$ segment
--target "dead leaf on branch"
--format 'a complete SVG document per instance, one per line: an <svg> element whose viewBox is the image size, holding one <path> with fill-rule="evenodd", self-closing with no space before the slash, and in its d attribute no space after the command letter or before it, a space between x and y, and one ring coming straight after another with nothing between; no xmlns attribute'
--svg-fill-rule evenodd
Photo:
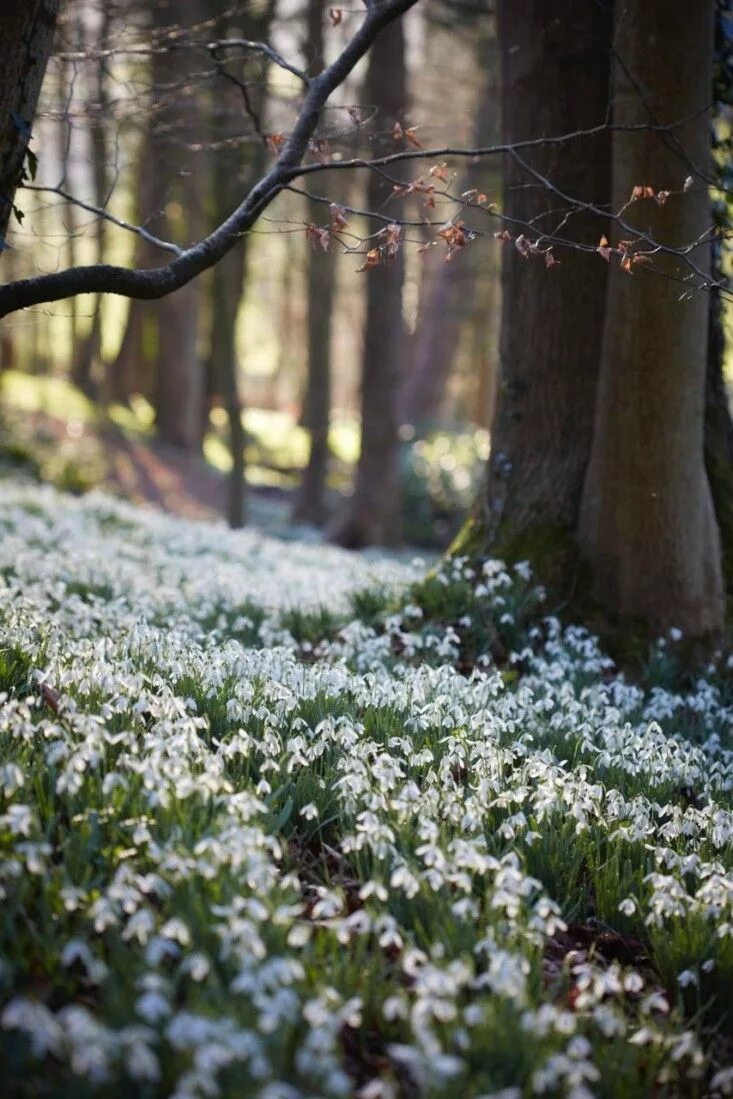
<svg viewBox="0 0 733 1099"><path fill-rule="evenodd" d="M494 203L488 203L488 198L486 194L474 188L460 194L461 199L467 202L471 202L477 205L484 206L488 204L489 209L495 208L496 204Z"/></svg>
<svg viewBox="0 0 733 1099"><path fill-rule="evenodd" d="M449 173L447 163L445 162L432 166L429 171L429 176L436 178L444 182L447 182L449 178Z"/></svg>
<svg viewBox="0 0 733 1099"><path fill-rule="evenodd" d="M333 232L339 232L347 228L347 220L345 216L345 210L343 206L332 202L329 207L330 217L330 230Z"/></svg>
<svg viewBox="0 0 733 1099"><path fill-rule="evenodd" d="M391 223L386 228L381 231L380 236L383 242L382 249L387 258L391 260L395 258L400 248L402 233L402 227L396 223Z"/></svg>
<svg viewBox="0 0 733 1099"><path fill-rule="evenodd" d="M606 262L610 262L610 258L613 251L605 235L602 235L598 246L597 251Z"/></svg>
<svg viewBox="0 0 733 1099"><path fill-rule="evenodd" d="M560 261L556 259L553 253L552 248L548 248L544 253L545 257L545 264L546 268L551 268L555 266L560 265Z"/></svg>
<svg viewBox="0 0 733 1099"><path fill-rule="evenodd" d="M342 23L343 15L343 11L338 8L329 8L329 17L332 27L336 27Z"/></svg>
<svg viewBox="0 0 733 1099"><path fill-rule="evenodd" d="M422 178L418 178L409 184L397 184L393 185L393 194L397 197L404 197L413 193L425 195L426 196L423 202L423 207L427 209L435 208L435 186Z"/></svg>
<svg viewBox="0 0 733 1099"><path fill-rule="evenodd" d="M630 198L630 201L634 202L646 198L656 198L654 188L648 185L635 185L632 190Z"/></svg>
<svg viewBox="0 0 733 1099"><path fill-rule="evenodd" d="M381 254L379 248L374 248L369 250L366 254L364 263L356 269L357 272L361 272L379 265L381 261Z"/></svg>
<svg viewBox="0 0 733 1099"><path fill-rule="evenodd" d="M330 245L330 232L329 228L321 228L310 222L306 227L306 239L313 248L319 248L326 253Z"/></svg>
<svg viewBox="0 0 733 1099"><path fill-rule="evenodd" d="M309 148L314 154L319 163L324 164L330 163L331 157L330 147L327 140L318 138L320 139L312 139L309 143Z"/></svg>
<svg viewBox="0 0 733 1099"><path fill-rule="evenodd" d="M464 247L468 240L463 221L458 221L454 223L449 223L438 232L438 236L445 241L448 251L444 258L444 262L448 262L452 260L459 251Z"/></svg>
<svg viewBox="0 0 733 1099"><path fill-rule="evenodd" d="M269 133L265 135L265 140L268 151L273 155L277 156L280 150L286 141L286 137L284 133Z"/></svg>
<svg viewBox="0 0 733 1099"><path fill-rule="evenodd" d="M397 121L393 124L392 133L392 137L395 142L399 142L405 140L416 148L421 149L424 147L416 134L417 126L405 128Z"/></svg>

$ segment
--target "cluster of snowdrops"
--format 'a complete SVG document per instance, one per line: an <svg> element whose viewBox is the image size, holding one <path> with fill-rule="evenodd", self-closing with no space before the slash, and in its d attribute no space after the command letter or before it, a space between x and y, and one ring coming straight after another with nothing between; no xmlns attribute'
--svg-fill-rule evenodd
<svg viewBox="0 0 733 1099"><path fill-rule="evenodd" d="M257 1099L564 1096L733 1095L730 989L733 983L733 690L725 660L680 692L672 689L675 635L655 645L645 686L628 682L584 630L561 627L526 568L453 560L425 579L423 568L179 520L95 494L76 499L28 484L3 482L0 495L0 1063L11 1094L253 1097Z"/></svg>

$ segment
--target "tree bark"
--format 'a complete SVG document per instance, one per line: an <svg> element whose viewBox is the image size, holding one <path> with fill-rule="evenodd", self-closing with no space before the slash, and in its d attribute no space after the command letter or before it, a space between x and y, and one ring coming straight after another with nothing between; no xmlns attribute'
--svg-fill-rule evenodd
<svg viewBox="0 0 733 1099"><path fill-rule="evenodd" d="M724 372L725 336L723 325L722 306L719 292L713 291L710 296L710 310L705 391L704 459L721 538L723 574L726 595L729 600L733 595L733 421L731 417L727 387Z"/></svg>
<svg viewBox="0 0 733 1099"><path fill-rule="evenodd" d="M245 437L242 421L242 403L239 393L235 335L237 313L241 301L246 265L245 245L244 240L238 248L229 253L214 269L212 284L212 323L210 359L214 384L221 394L227 415L232 464L227 487L227 523L234 530L244 526L246 519L246 488L244 455Z"/></svg>
<svg viewBox="0 0 733 1099"><path fill-rule="evenodd" d="M107 90L107 73L104 65L98 64L89 107L91 111L90 139L94 186L94 203L104 209L108 200L108 144L105 124L109 98ZM89 395L94 397L105 381L105 373L102 361L102 295L97 295L94 303L91 329L75 348L72 366L72 380ZM103 7L100 13L100 25L97 31L96 42L85 43L83 28L79 35L81 48L102 50L108 47L111 27L110 9ZM101 216L96 222L94 239L95 251L94 263L103 263L105 255L107 223Z"/></svg>
<svg viewBox="0 0 733 1099"><path fill-rule="evenodd" d="M198 282L191 282L164 299L158 310L158 354L155 396L156 426L161 440L179 449L196 452L201 450L205 380L198 347L198 336L201 289ZM186 75L188 62L183 53L174 50L170 53L155 53L153 57L153 79L158 97L157 118L159 133L156 138L157 156L165 165L164 196L167 223L164 235L180 244L198 238L202 225L202 184L195 154L186 145L192 136L191 119L200 105L189 90L172 99L170 89ZM187 23L194 26L200 16L199 0L185 0L182 13L175 13ZM156 8L156 19L163 29L170 24L172 13Z"/></svg>
<svg viewBox="0 0 733 1099"><path fill-rule="evenodd" d="M16 189L23 166L42 82L51 48L60 0L24 0L20 3L5 3L0 10L0 241L5 241Z"/></svg>
<svg viewBox="0 0 733 1099"><path fill-rule="evenodd" d="M402 420L414 426L419 437L438 425L444 408L447 385L453 369L462 331L469 328L473 338L485 336L483 320L492 311L485 301L496 272L486 272L493 258L484 247L467 249L456 262L440 262L434 274L425 270L421 281L416 330L412 338L413 348L411 367L401 395ZM482 74L482 84L476 102L474 124L474 144L478 147L498 143L496 45L493 33L485 30L477 42L477 58ZM451 189L460 194L474 189L494 195L500 181L494 161L479 161L468 165ZM482 378L486 366L481 349L473 357L476 380L476 390L470 415L473 422L485 424L488 407L489 378Z"/></svg>
<svg viewBox="0 0 733 1099"><path fill-rule="evenodd" d="M393 261L365 272L367 301L362 368L361 413L361 448L354 491L342 520L332 531L333 540L350 549L372 544L394 544L400 540L400 514L398 408L401 368L404 359L406 338L402 313L402 291L404 279L404 260L401 248ZM385 28L370 50L365 89L366 102L379 110L379 129L389 135L396 120L403 123L407 102L407 84L404 31L401 21L396 21ZM380 210L391 193L391 185L375 172L370 172L367 185L367 209Z"/></svg>
<svg viewBox="0 0 733 1099"><path fill-rule="evenodd" d="M592 570L594 595L610 613L644 619L655 631L675 626L694 636L721 628L724 607L719 533L703 458L703 438L708 312L708 297L700 291L681 303L678 277L687 273L678 258L662 255L654 263L666 278L646 270L630 275L616 266L611 269L592 452L579 513L578 540ZM693 119L675 130L675 143L661 134L615 130L613 140L613 208L620 209L636 184L678 190L689 171L689 162L679 154L678 141L693 164L708 167L710 136L705 106L710 101L714 17L713 0L626 0L617 23L614 124L625 126L652 120L663 125ZM711 225L707 186L699 184L660 207L650 200L640 201L627 211L627 221L672 246L684 246L704 235ZM694 250L695 263L709 271L710 245L704 244Z"/></svg>
<svg viewBox="0 0 733 1099"><path fill-rule="evenodd" d="M303 421L309 436L309 456L298 491L293 512L294 520L322 524L326 517L326 481L328 469L331 396L331 322L336 284L336 250L332 247L326 252L311 250L308 255L307 282L307 329L308 359ZM325 65L324 46L324 20L326 12L325 0L309 0L307 12L307 33L306 50L310 73L320 73ZM312 202L310 213L312 220L317 223L323 216L323 208Z"/></svg>
<svg viewBox="0 0 733 1099"><path fill-rule="evenodd" d="M547 270L541 256L524 259L510 243L504 243L499 388L486 490L472 528L482 544L530 558L542 553L541 540L574 527L592 436L595 394L602 337L607 271L597 257L572 252L557 256L561 265ZM503 125L505 142L561 135L602 123L607 111L610 71L610 21L602 5L580 0L501 0L499 12L503 83ZM523 160L565 193L601 205L608 202L610 189L610 144L606 133L524 151ZM531 240L557 226L570 208L545 189L510 155L505 164L503 209L513 236L524 231ZM572 212L562 233L584 243L599 238L598 224L591 214Z"/></svg>

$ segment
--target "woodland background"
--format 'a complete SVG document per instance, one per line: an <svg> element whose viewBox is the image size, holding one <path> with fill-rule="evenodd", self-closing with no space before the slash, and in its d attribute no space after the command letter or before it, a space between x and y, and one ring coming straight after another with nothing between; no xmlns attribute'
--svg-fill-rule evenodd
<svg viewBox="0 0 733 1099"><path fill-rule="evenodd" d="M364 470L363 496L379 495L385 519L356 539L441 547L449 543L472 500L486 455L497 370L501 243L486 239L452 263L409 246L393 268L359 272L362 257L309 242L306 225L323 221L323 211L302 195L284 193L245 242L222 265L160 304L89 295L10 317L2 327L3 444L6 455L33 462L44 478L79 490L102 481L185 514L227 513L234 526L246 519L246 488L236 481L227 500L222 475L232 467L231 431L243 410L243 428L233 452L243 450L256 513L339 526L358 460L362 389L378 460ZM344 28L333 25L323 1L227 5L218 0L161 0L152 5L129 0L71 0L65 4L33 131L38 186L59 190L19 193L3 266L6 280L92 261L152 263L161 255L154 245L62 197L67 193L166 240L194 240L234 205L242 188L273 156L246 114L245 95L262 134L277 135L287 128L299 82L281 69L256 61L222 64L192 44L239 33L272 41L282 53L312 67L340 46ZM487 6L430 1L409 13L399 31L343 87L328 122L336 155L375 155L403 148L392 129L398 117L422 145L489 143L499 137L501 104L495 19ZM348 206L420 219L430 195L394 198L388 184L343 172L331 197ZM497 203L501 191L500 165L490 161L468 165L460 190L476 187ZM396 425L385 423L384 387L398 391ZM396 427L399 479L385 475L385 461ZM350 230L366 235L366 219L349 216ZM309 463L308 428L315 440Z"/></svg>

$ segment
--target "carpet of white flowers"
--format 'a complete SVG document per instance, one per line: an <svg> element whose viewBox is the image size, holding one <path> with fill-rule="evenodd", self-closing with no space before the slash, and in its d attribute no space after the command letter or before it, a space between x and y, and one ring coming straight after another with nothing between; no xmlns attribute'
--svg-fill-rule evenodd
<svg viewBox="0 0 733 1099"><path fill-rule="evenodd" d="M733 1095L733 688L725 665L676 694L664 685L676 638L660 643L653 655L657 677L642 689L618 675L587 632L559 627L522 566L509 573L497 562L454 562L420 585L416 568L174 519L93 494L79 500L6 480L0 489L0 1089L5 1096L87 1096L417 1099L427 1098Z"/></svg>

